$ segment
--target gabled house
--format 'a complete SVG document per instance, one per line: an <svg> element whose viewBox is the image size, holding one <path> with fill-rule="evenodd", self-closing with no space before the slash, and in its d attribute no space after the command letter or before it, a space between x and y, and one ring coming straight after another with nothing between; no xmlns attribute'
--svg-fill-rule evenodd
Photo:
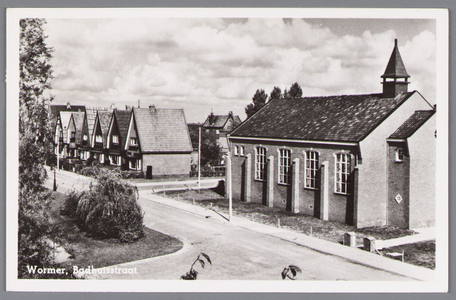
<svg viewBox="0 0 456 300"><path fill-rule="evenodd" d="M69 154L69 143L71 135L70 131L70 127L74 129L74 125L72 122L70 126L70 123L72 111L59 111L56 121L54 142L56 146L56 150L55 154L57 154L57 150L60 158L66 158Z"/></svg>
<svg viewBox="0 0 456 300"><path fill-rule="evenodd" d="M120 110L114 109L108 131L107 142L108 153L109 153L108 157L109 165L114 166L121 167L121 169L128 169L128 165L126 159L125 144L127 136L130 118L132 111L130 110Z"/></svg>
<svg viewBox="0 0 456 300"><path fill-rule="evenodd" d="M158 109L152 105L147 108L133 108L130 120L124 149L127 153L126 162L130 171L135 172L147 178L169 176L174 176L189 175L192 147L188 129L183 110L181 109Z"/></svg>
<svg viewBox="0 0 456 300"><path fill-rule="evenodd" d="M383 76L383 93L313 97L306 97L295 99L278 99L271 101L232 132L229 136L233 197L248 202L261 203L270 207L277 207L296 213L301 213L323 219L363 227L383 225L393 225L405 228L431 227L435 224L435 108L417 91L408 91L408 75L398 49L397 40Z"/></svg>
<svg viewBox="0 0 456 300"><path fill-rule="evenodd" d="M243 122L238 115L233 115L232 110L226 115L214 115L213 112L208 116L202 126L204 130L215 138L223 153L227 153L229 149L228 144L227 135Z"/></svg>
<svg viewBox="0 0 456 300"><path fill-rule="evenodd" d="M108 164L107 156L108 154L107 140L110 122L113 114L112 111L108 110L105 111L97 110L96 116L93 128L91 145L92 145L91 151L91 155L94 159L99 161L100 164Z"/></svg>
<svg viewBox="0 0 456 300"><path fill-rule="evenodd" d="M83 162L89 159L91 155L92 143L92 138L93 130L97 113L97 110L94 108L88 108L87 106L84 119L83 124L81 143L80 154L80 158Z"/></svg>
<svg viewBox="0 0 456 300"><path fill-rule="evenodd" d="M72 112L69 124L69 129L68 131L69 135L68 156L72 158L79 158L79 150L81 146L82 138L82 132L85 114L84 112Z"/></svg>

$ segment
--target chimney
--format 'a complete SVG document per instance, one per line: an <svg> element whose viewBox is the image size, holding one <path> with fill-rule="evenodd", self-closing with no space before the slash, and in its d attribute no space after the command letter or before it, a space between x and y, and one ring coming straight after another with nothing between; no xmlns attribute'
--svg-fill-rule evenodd
<svg viewBox="0 0 456 300"><path fill-rule="evenodd" d="M125 110L131 110L131 106L127 105L125 105Z"/></svg>
<svg viewBox="0 0 456 300"><path fill-rule="evenodd" d="M138 98L138 108L140 108L140 100Z"/></svg>
<svg viewBox="0 0 456 300"><path fill-rule="evenodd" d="M215 117L212 111L211 112L211 113L209 117L209 123L212 124L214 123L215 119Z"/></svg>
<svg viewBox="0 0 456 300"><path fill-rule="evenodd" d="M68 111L69 110L71 109L71 105L69 101L68 101L66 105L68 106L66 107Z"/></svg>
<svg viewBox="0 0 456 300"><path fill-rule="evenodd" d="M228 116L233 117L233 111L229 111Z"/></svg>
<svg viewBox="0 0 456 300"><path fill-rule="evenodd" d="M149 112L151 113L155 113L156 111L155 105L153 104L151 105L149 105Z"/></svg>
<svg viewBox="0 0 456 300"><path fill-rule="evenodd" d="M112 111L113 110L115 109L115 103L111 103L110 107Z"/></svg>

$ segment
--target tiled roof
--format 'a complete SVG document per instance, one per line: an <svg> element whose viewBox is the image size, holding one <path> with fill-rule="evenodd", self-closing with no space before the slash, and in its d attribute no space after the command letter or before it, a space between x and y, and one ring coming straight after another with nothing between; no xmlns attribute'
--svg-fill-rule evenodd
<svg viewBox="0 0 456 300"><path fill-rule="evenodd" d="M155 112L150 112L148 108L135 108L133 109L138 134L140 147L142 152L192 152L192 146L190 140L188 128L185 120L184 111L181 109L155 109Z"/></svg>
<svg viewBox="0 0 456 300"><path fill-rule="evenodd" d="M75 124L75 129L76 127L75 134L75 140L76 144L81 144L82 140L82 133L84 121L85 112L73 112L72 114Z"/></svg>
<svg viewBox="0 0 456 300"><path fill-rule="evenodd" d="M86 108L86 114L88 130L88 140L91 141L92 141L92 137L95 120L97 111L95 109L91 108Z"/></svg>
<svg viewBox="0 0 456 300"><path fill-rule="evenodd" d="M435 110L418 110L420 111L415 111L415 113L400 126L394 133L389 136L389 139L405 139L409 137L415 133L422 125L434 115Z"/></svg>
<svg viewBox="0 0 456 300"><path fill-rule="evenodd" d="M81 112L85 112L86 109L84 105L72 105L69 107L66 105L59 105L51 104L49 108L50 115L49 116L52 127L54 127L55 126L57 117L61 111L66 111Z"/></svg>
<svg viewBox="0 0 456 300"><path fill-rule="evenodd" d="M127 135L128 134L128 130L131 113L131 110L117 110L117 108L114 112L117 123L119 129L119 133L121 142L121 149L124 149Z"/></svg>
<svg viewBox="0 0 456 300"><path fill-rule="evenodd" d="M61 127L63 131L63 143L68 143L68 127L72 112L68 111L60 111L60 117Z"/></svg>
<svg viewBox="0 0 456 300"><path fill-rule="evenodd" d="M293 99L278 99L271 101L232 132L230 136L306 140L353 142L361 141L404 101L411 96L414 92L400 94L394 98L382 98L382 94L349 95L320 97L308 97Z"/></svg>
<svg viewBox="0 0 456 300"><path fill-rule="evenodd" d="M110 122L111 122L112 112L112 111L107 110L109 111L98 111L98 116L102 132L103 143L103 147L106 147L107 145L107 139Z"/></svg>
<svg viewBox="0 0 456 300"><path fill-rule="evenodd" d="M230 117L230 115L216 115L210 114L205 121L202 126L205 128L223 128ZM233 116L234 125L236 126L240 124L242 122L239 117L239 116L235 115L237 116Z"/></svg>

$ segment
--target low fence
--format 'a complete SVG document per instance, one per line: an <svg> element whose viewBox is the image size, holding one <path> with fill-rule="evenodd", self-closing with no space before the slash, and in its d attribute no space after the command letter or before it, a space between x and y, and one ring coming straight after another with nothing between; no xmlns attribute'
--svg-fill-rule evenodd
<svg viewBox="0 0 456 300"><path fill-rule="evenodd" d="M221 169L208 171L201 171L201 177L224 177L225 175L225 168ZM198 171L191 171L190 173L190 177L198 177Z"/></svg>

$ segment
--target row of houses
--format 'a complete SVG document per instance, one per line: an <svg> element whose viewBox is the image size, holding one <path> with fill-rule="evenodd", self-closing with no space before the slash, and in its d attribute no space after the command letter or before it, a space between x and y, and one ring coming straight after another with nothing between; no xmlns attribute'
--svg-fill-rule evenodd
<svg viewBox="0 0 456 300"><path fill-rule="evenodd" d="M50 109L51 119L55 128L55 154L70 161L80 161L95 160L104 165L108 165L129 171L139 176L150 178L154 176L165 176L188 175L190 171L192 147L183 109L166 109L156 108L153 104L146 108L136 107L128 107L124 110L113 108L93 108L67 103L67 105L51 105Z"/></svg>
<svg viewBox="0 0 456 300"><path fill-rule="evenodd" d="M393 50L382 78L383 89L381 93L316 97L305 97L297 99L278 99L271 101L228 135L232 176L232 197L248 202L261 203L270 207L277 207L293 212L314 216L324 220L335 221L361 227L385 225L393 225L404 228L430 227L435 225L436 189L436 141L437 135L435 120L436 107L430 103L417 91L408 91L409 77L399 51L396 39Z"/></svg>

